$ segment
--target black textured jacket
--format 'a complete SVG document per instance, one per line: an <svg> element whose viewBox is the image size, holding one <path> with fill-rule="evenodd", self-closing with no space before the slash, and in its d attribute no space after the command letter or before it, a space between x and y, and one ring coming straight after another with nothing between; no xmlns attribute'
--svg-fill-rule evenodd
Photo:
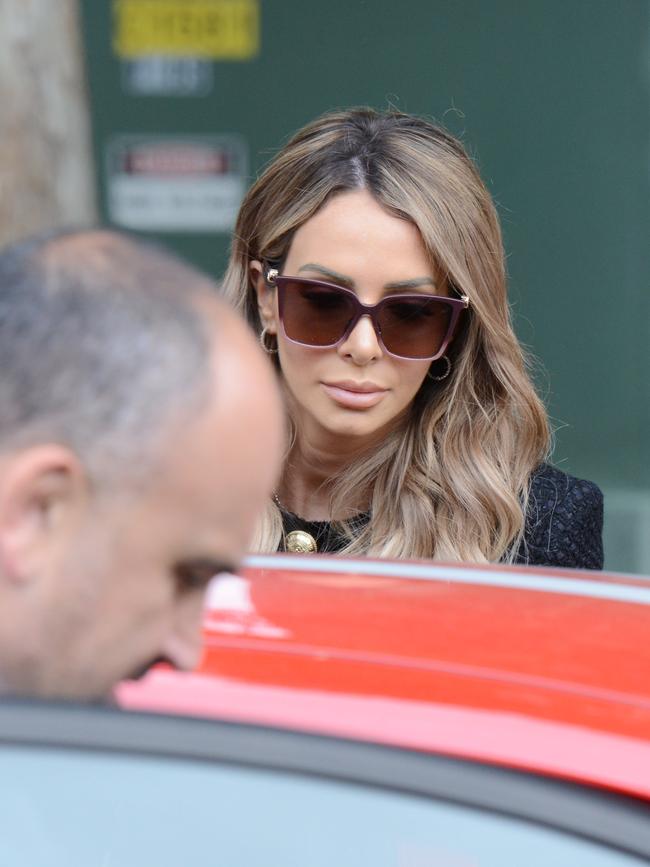
<svg viewBox="0 0 650 867"><path fill-rule="evenodd" d="M517 554L516 562L521 564L593 569L603 569L603 494L594 483L578 479L546 464L539 468L532 478L527 511L524 539Z"/></svg>
<svg viewBox="0 0 650 867"><path fill-rule="evenodd" d="M518 564L591 569L603 569L603 497L599 488L592 482L581 480L560 471L545 463L532 476L526 519L524 538L515 560ZM316 539L319 551L333 553L343 548L344 540L334 532L328 522L307 521L282 510L285 535L294 530L306 530ZM365 523L369 518L369 514L359 515L358 522Z"/></svg>

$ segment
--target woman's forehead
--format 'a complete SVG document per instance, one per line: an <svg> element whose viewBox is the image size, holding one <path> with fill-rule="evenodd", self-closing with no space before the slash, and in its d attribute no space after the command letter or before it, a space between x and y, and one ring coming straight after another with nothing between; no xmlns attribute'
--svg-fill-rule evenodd
<svg viewBox="0 0 650 867"><path fill-rule="evenodd" d="M378 266L388 275L386 279L403 280L411 277L434 276L430 257L418 229L412 222L395 216L382 206L364 189L339 194L328 201L319 211L296 230L287 254L286 265L293 269L316 263L354 281L356 274Z"/></svg>

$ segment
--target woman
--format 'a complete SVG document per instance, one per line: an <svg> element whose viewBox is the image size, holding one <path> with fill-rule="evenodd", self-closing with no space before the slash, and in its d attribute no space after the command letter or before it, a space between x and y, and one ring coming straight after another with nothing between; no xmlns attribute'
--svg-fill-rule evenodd
<svg viewBox="0 0 650 867"><path fill-rule="evenodd" d="M418 117L363 108L327 114L297 132L248 192L241 208L225 283L226 294L245 314L275 362L284 386L292 432L282 479L259 530L256 550L333 551L356 555L474 561L499 561L602 568L602 495L594 484L573 479L544 463L550 446L547 416L527 374L525 359L512 329L506 295L504 256L498 218L488 193L460 143L443 130Z"/></svg>

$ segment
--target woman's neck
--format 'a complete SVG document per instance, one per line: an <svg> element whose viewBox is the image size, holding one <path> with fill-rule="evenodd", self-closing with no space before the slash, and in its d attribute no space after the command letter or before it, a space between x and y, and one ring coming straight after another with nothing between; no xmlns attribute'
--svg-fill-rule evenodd
<svg viewBox="0 0 650 867"><path fill-rule="evenodd" d="M330 501L333 480L338 478L360 452L353 448L332 448L332 444L317 444L301 441L296 443L290 452L278 490L278 498L283 506L306 520L323 521L347 517L368 507L368 498L363 495L354 497L346 506L346 515L332 515L330 511Z"/></svg>

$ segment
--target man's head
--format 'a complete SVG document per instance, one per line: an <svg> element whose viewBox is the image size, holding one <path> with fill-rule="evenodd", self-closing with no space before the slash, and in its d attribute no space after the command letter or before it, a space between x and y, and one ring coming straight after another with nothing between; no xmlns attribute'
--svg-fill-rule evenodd
<svg viewBox="0 0 650 867"><path fill-rule="evenodd" d="M282 435L281 410L272 372L243 323L217 299L213 284L203 275L161 250L106 231L88 231L43 237L0 251L0 685L13 693L91 698L104 696L119 679L137 674L161 657L184 669L197 664L203 592L210 575L236 567L249 540L258 513L273 484L280 459Z"/></svg>

